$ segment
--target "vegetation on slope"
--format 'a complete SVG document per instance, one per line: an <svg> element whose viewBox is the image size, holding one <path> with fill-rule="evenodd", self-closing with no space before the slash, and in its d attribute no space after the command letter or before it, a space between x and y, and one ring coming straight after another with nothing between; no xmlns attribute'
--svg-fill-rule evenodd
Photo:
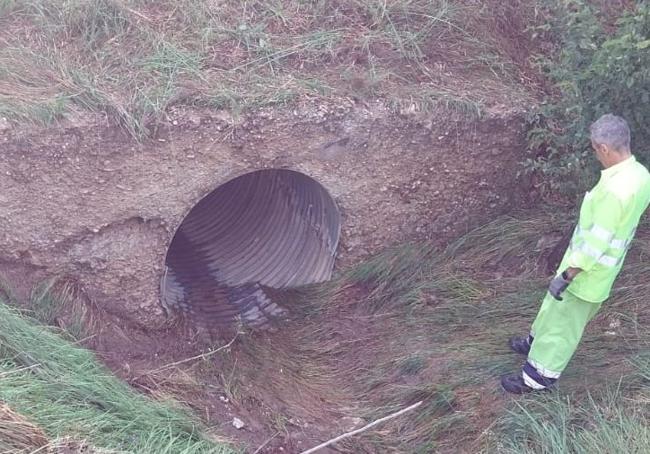
<svg viewBox="0 0 650 454"><path fill-rule="evenodd" d="M236 390L238 380L264 378L255 384L267 394L295 400L314 415L324 408L372 420L422 399L425 403L417 412L343 444L351 452L480 452L574 452L622 452L645 452L649 446L646 419L649 413L648 351L650 313L646 304L650 294L646 284L650 276L650 229L641 228L615 292L588 329L577 354L562 377L557 392L513 399L503 393L498 381L501 374L517 371L525 359L507 348L508 336L527 333L548 284L546 257L572 220L568 213L542 209L500 218L469 234L443 252L420 244L389 250L341 275L330 287L296 299L293 310L300 312L289 326L283 326L281 336L244 337L243 350L248 356L239 355L229 385ZM279 369L284 375L271 374Z"/></svg>
<svg viewBox="0 0 650 454"><path fill-rule="evenodd" d="M538 39L556 44L557 50L539 61L554 88L540 109L531 114L532 127L529 134L529 145L533 155L525 162L528 171L540 171L544 177L542 183L546 188L572 194L593 183L598 165L591 157L592 152L589 137L589 125L602 114L613 112L624 117L631 125L634 150L645 164L650 164L650 134L647 123L650 113L650 1L625 2L629 8L603 11L608 2L596 2L584 0L544 0L539 3L551 10L546 24L537 28Z"/></svg>
<svg viewBox="0 0 650 454"><path fill-rule="evenodd" d="M16 436L15 432L20 426L7 424L5 416L10 415L16 420L24 418L39 427L35 431L54 440L50 446L55 447L59 440L69 437L88 443L95 448L104 448L115 452L187 454L232 452L226 444L213 442L202 434L203 428L179 407L171 402L160 402L147 399L113 376L109 370L99 364L91 352L74 344L49 328L9 307L3 296L0 300L0 400L8 406L7 410L0 413L0 446ZM10 430L2 431L1 427L9 427Z"/></svg>
<svg viewBox="0 0 650 454"><path fill-rule="evenodd" d="M440 103L475 114L485 103L519 98L521 69L527 67L526 48L529 44L525 29L535 10L531 0L476 2L468 0L321 0L310 2L295 0L198 1L98 0L0 0L0 116L11 120L49 123L79 111L99 112L137 138L149 134L171 106L178 104L230 109L235 112L252 107L291 102L301 98L315 99L348 97L360 100L380 98L397 109L427 109Z"/></svg>

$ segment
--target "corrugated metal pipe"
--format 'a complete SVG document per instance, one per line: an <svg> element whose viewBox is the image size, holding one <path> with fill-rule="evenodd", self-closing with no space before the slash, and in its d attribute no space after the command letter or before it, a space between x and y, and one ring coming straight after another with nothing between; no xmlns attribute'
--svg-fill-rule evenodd
<svg viewBox="0 0 650 454"><path fill-rule="evenodd" d="M163 306L186 313L199 325L210 328L240 320L251 326L259 327L284 311L267 295L266 288L285 289L326 281L331 278L340 232L340 214L335 202L324 187L315 180L299 172L283 169L266 169L248 173L233 179L215 189L196 204L181 223L172 240L165 259L165 271L161 281L161 297Z"/></svg>

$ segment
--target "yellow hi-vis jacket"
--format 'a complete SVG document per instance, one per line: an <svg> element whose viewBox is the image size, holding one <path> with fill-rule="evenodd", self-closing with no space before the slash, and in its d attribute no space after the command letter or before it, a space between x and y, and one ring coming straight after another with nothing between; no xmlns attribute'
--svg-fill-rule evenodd
<svg viewBox="0 0 650 454"><path fill-rule="evenodd" d="M579 219L571 241L558 270L558 274L570 267L582 269L566 290L587 302L600 303L608 298L613 284L622 267L625 256L635 233L640 218L650 203L650 175L647 169L632 156L624 161L602 171L600 180L593 189L586 194L581 205Z"/></svg>

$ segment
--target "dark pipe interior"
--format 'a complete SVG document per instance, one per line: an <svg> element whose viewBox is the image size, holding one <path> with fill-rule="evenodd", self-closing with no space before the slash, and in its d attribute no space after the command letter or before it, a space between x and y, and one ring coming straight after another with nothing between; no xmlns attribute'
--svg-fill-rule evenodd
<svg viewBox="0 0 650 454"><path fill-rule="evenodd" d="M315 180L301 173L283 169L268 169L248 173L221 185L196 204L182 222L171 242L165 261L166 268L161 284L162 302L165 307L186 312L198 323L207 327L231 322L240 317L248 324L258 326L268 322L269 316L278 315L282 311L265 293L264 288L286 289L326 281L331 277L340 231L340 214L334 201L325 188Z"/></svg>

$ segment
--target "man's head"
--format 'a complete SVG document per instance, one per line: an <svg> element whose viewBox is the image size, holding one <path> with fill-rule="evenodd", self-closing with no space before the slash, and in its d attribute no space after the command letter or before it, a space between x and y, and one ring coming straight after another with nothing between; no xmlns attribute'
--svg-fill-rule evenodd
<svg viewBox="0 0 650 454"><path fill-rule="evenodd" d="M606 168L610 167L626 159L631 155L630 142L630 130L626 121L622 118L612 114L605 114L590 126L592 146L600 163Z"/></svg>

